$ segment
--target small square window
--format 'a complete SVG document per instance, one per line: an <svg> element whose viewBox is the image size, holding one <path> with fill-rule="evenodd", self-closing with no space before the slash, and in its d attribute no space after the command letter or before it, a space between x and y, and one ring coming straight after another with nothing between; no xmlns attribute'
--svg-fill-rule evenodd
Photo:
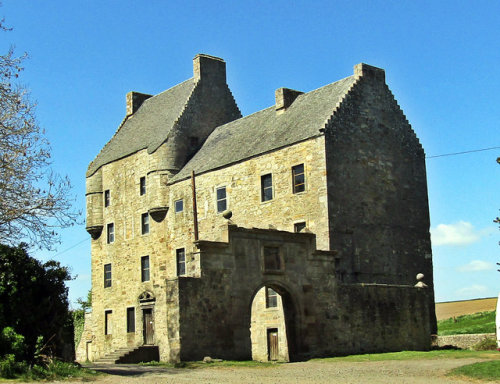
<svg viewBox="0 0 500 384"><path fill-rule="evenodd" d="M104 193L104 206L107 207L110 205L110 190L105 190Z"/></svg>
<svg viewBox="0 0 500 384"><path fill-rule="evenodd" d="M263 250L264 256L264 271L279 271L283 270L283 267L280 252L280 248L277 246L264 246Z"/></svg>
<svg viewBox="0 0 500 384"><path fill-rule="evenodd" d="M105 313L105 320L104 333L105 335L109 335L112 334L112 310L106 310Z"/></svg>
<svg viewBox="0 0 500 384"><path fill-rule="evenodd" d="M175 209L175 213L178 213L183 211L183 200L181 199L174 202Z"/></svg>
<svg viewBox="0 0 500 384"><path fill-rule="evenodd" d="M149 232L149 214L147 213L145 213L141 215L141 231L142 235L150 233Z"/></svg>
<svg viewBox="0 0 500 384"><path fill-rule="evenodd" d="M306 227L306 223L304 222L294 223L294 232L299 233L303 231Z"/></svg>
<svg viewBox="0 0 500 384"><path fill-rule="evenodd" d="M278 294L272 288L266 287L266 308L274 308L278 306Z"/></svg>
<svg viewBox="0 0 500 384"><path fill-rule="evenodd" d="M141 257L141 280L142 282L149 281L150 279L150 263L149 256L145 256Z"/></svg>
<svg viewBox="0 0 500 384"><path fill-rule="evenodd" d="M111 287L112 283L112 273L111 264L105 264L104 267L104 288Z"/></svg>
<svg viewBox="0 0 500 384"><path fill-rule="evenodd" d="M127 333L131 333L135 332L135 309L134 307L130 307L128 308L127 309Z"/></svg>
<svg viewBox="0 0 500 384"><path fill-rule="evenodd" d="M272 200L273 196L272 178L272 174L261 175L261 201L263 202L267 201Z"/></svg>
<svg viewBox="0 0 500 384"><path fill-rule="evenodd" d="M115 238L114 233L114 223L108 223L107 226L107 242L108 244L113 243Z"/></svg>
<svg viewBox="0 0 500 384"><path fill-rule="evenodd" d="M297 193L305 191L305 179L304 164L300 164L293 167L292 168L292 177L293 193Z"/></svg>
<svg viewBox="0 0 500 384"><path fill-rule="evenodd" d="M146 193L146 177L141 177L140 180L140 195L145 195Z"/></svg>
<svg viewBox="0 0 500 384"><path fill-rule="evenodd" d="M186 249L182 248L176 250L176 254L177 272L177 276L184 276L186 272L185 259L185 250Z"/></svg>
<svg viewBox="0 0 500 384"><path fill-rule="evenodd" d="M227 204L226 187L221 187L216 189L217 207L217 212L219 213L225 211L227 208Z"/></svg>

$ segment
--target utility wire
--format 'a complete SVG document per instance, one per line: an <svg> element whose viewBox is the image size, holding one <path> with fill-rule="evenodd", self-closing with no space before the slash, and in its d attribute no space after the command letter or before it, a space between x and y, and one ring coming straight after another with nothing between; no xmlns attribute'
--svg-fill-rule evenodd
<svg viewBox="0 0 500 384"><path fill-rule="evenodd" d="M493 147L480 149L466 151L453 153L443 154L430 156L426 156L426 158L430 159L431 158L444 157L449 156L453 156L471 153L476 152L486 151L496 149L500 149L500 146L495 146L497 147Z"/></svg>
<svg viewBox="0 0 500 384"><path fill-rule="evenodd" d="M79 245L88 240L86 237L85 239L84 239L77 243L71 246L65 250L58 253L54 256L53 256L54 258L74 248Z"/></svg>

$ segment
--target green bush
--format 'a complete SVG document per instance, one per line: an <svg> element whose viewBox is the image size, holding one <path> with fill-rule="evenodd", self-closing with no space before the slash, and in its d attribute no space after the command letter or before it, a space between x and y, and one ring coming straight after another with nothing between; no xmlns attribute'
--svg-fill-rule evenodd
<svg viewBox="0 0 500 384"><path fill-rule="evenodd" d="M8 354L0 358L0 377L9 379L14 378L20 374L27 369L28 365L23 362L16 362L14 354Z"/></svg>
<svg viewBox="0 0 500 384"><path fill-rule="evenodd" d="M12 327L4 327L0 333L0 356L4 356L12 353L18 360L23 354L25 349L24 336L17 333L15 331Z"/></svg>
<svg viewBox="0 0 500 384"><path fill-rule="evenodd" d="M473 346L472 347L473 350L480 351L492 350L496 350L497 346L497 343L495 339L491 338L486 338L481 341Z"/></svg>

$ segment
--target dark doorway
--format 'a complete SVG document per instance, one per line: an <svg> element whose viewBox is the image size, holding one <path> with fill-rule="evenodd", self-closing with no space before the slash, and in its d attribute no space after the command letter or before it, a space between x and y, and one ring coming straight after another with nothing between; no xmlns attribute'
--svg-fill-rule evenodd
<svg viewBox="0 0 500 384"><path fill-rule="evenodd" d="M144 345L153 345L154 343L154 329L153 312L152 308L146 308L148 309L143 309L143 327Z"/></svg>
<svg viewBox="0 0 500 384"><path fill-rule="evenodd" d="M267 330L267 334L268 354L268 360L271 361L277 361L279 358L278 336L278 329L276 328L272 328Z"/></svg>

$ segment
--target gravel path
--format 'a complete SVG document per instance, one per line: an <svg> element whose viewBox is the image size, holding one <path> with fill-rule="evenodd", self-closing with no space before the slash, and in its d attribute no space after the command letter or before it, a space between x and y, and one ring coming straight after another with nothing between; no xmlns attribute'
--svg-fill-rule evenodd
<svg viewBox="0 0 500 384"><path fill-rule="evenodd" d="M102 366L93 366L97 369L111 374L96 379L95 384L144 383L150 384L159 383L195 383L199 384L240 383L253 383L257 384L284 383L290 384L295 383L305 384L312 383L328 383L357 384L362 383L379 384L405 383L412 384L457 383L479 383L471 379L451 377L447 377L446 373L453 368L484 360L476 359L438 359L430 360L381 361L377 362L318 362L314 361L284 364L273 367L246 368L240 367L219 367L188 369L180 369L160 367L147 367L131 365Z"/></svg>

